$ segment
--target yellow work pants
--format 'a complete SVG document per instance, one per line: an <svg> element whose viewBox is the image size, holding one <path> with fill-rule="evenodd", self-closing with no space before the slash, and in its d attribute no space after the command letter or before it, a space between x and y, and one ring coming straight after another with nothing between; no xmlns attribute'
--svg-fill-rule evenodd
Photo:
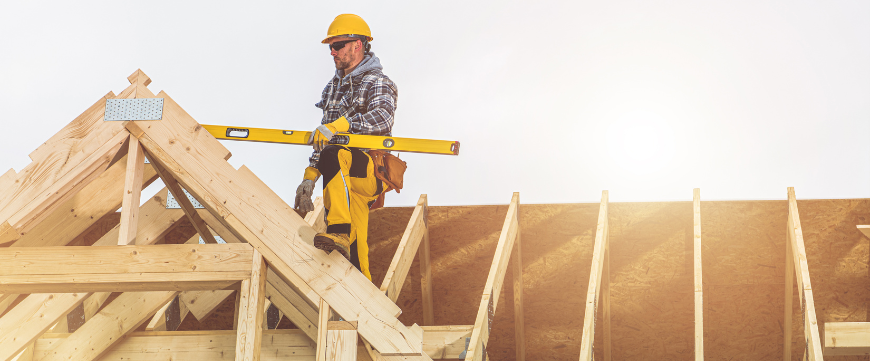
<svg viewBox="0 0 870 361"><path fill-rule="evenodd" d="M343 146L331 145L322 150L317 167L322 176L324 193L324 206L326 215L327 233L344 234L348 235L351 242L351 262L367 277L371 280L371 275L369 269L367 235L368 227L369 207L383 190L382 184L374 175L374 165L367 153L355 148L348 148Z"/></svg>

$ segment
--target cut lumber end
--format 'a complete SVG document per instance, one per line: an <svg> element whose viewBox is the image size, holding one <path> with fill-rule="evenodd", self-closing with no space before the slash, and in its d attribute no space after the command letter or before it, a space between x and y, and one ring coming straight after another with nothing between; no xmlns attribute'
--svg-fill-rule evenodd
<svg viewBox="0 0 870 361"><path fill-rule="evenodd" d="M870 225L857 225L858 230L862 232L866 237L870 238Z"/></svg>
<svg viewBox="0 0 870 361"><path fill-rule="evenodd" d="M127 79L132 85L138 83L147 86L151 83L151 79L140 69L135 70Z"/></svg>

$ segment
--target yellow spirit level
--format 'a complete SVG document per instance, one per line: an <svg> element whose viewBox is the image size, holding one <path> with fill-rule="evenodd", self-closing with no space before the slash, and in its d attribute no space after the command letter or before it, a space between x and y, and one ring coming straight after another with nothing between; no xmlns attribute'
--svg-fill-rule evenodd
<svg viewBox="0 0 870 361"><path fill-rule="evenodd" d="M435 140L352 134L336 134L329 144L344 145L349 147L433 154L458 155L460 143L456 141ZM302 131L256 128L247 128L213 125L203 125L201 126L217 139L305 145L309 145L308 141L311 135L311 131Z"/></svg>

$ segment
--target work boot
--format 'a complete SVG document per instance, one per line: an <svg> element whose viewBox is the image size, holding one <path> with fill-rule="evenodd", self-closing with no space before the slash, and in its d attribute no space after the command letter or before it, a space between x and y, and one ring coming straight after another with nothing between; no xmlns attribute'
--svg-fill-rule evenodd
<svg viewBox="0 0 870 361"><path fill-rule="evenodd" d="M317 233L314 239L314 246L319 249L323 250L328 254L335 249L337 251L348 260L350 259L349 251L350 253L350 240L348 235L336 233Z"/></svg>

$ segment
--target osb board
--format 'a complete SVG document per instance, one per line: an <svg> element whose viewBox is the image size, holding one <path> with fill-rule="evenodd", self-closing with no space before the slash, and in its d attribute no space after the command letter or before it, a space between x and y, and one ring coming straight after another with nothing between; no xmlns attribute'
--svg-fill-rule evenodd
<svg viewBox="0 0 870 361"><path fill-rule="evenodd" d="M726 202L702 202L702 229L705 294L705 355L708 360L781 360L787 201L730 201ZM693 353L692 241L692 202L610 204L613 360L691 360ZM562 205L521 205L524 269L527 358L537 360L577 360L598 204L570 204ZM798 202L803 227L819 323L830 321L868 321L870 243L854 226L870 222L870 200L815 200ZM507 206L481 206L477 207L430 207L430 217L436 324L472 324ZM370 228L372 271L378 286L413 209L409 208L386 208L372 213ZM493 325L489 354L495 359L514 360L514 329L509 271ZM398 303L404 311L400 319L406 324L422 322L418 264L416 260ZM793 359L799 359L803 348L801 318L795 290ZM598 321L596 352L600 356L602 330ZM867 360L863 357L841 357L837 360Z"/></svg>

